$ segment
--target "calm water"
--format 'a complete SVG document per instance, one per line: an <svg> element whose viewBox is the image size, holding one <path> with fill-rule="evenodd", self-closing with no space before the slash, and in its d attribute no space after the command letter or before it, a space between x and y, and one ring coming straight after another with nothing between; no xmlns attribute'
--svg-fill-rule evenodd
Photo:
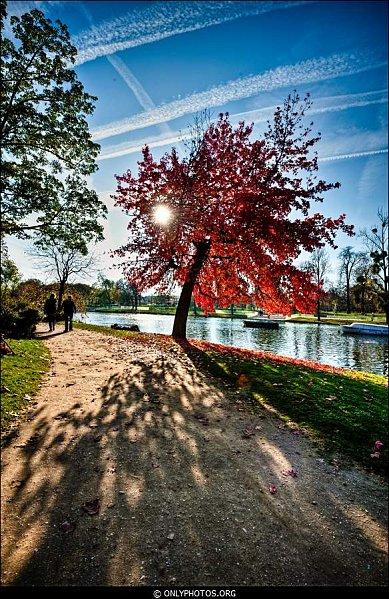
<svg viewBox="0 0 389 599"><path fill-rule="evenodd" d="M354 336L343 335L340 327L328 325L281 323L279 330L250 329L243 326L241 319L188 317L188 337L245 348L257 349L291 357L312 360L331 365L383 374L388 374L388 349L387 340L382 337ZM169 315L135 314L110 314L91 312L79 320L93 324L110 326L115 323L124 325L137 324L142 332L171 334L174 317Z"/></svg>

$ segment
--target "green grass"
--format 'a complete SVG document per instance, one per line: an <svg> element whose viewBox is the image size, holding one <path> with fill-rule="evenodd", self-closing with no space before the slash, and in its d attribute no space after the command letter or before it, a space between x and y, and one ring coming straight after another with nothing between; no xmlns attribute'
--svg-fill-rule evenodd
<svg viewBox="0 0 389 599"><path fill-rule="evenodd" d="M204 358L212 373L238 384L238 377L243 374L247 376L246 397L263 407L269 409L284 421L294 423L306 430L327 452L340 453L366 466L370 466L379 471L385 469L388 441L387 425L388 419L387 380L382 376L369 373L344 370L344 374L335 374L295 365L275 363L270 360L237 358L218 351L206 350ZM384 452L380 459L371 458L374 444L378 439L384 443Z"/></svg>
<svg viewBox="0 0 389 599"><path fill-rule="evenodd" d="M143 305L138 307L137 312L139 314L165 314L170 315L175 313L176 308L168 306L151 306ZM109 307L100 307L92 308L93 311L98 312L106 313L123 314L136 314L130 307L122 306L113 306Z"/></svg>
<svg viewBox="0 0 389 599"><path fill-rule="evenodd" d="M349 324L353 322L360 322L378 324L386 324L385 314L381 313L374 314L373 321L371 315L371 314L350 313L350 314L340 312L335 314L332 312L323 312L321 322L323 324L332 324L334 325ZM317 317L307 314L295 314L290 318L289 322L306 323L317 323L318 321Z"/></svg>
<svg viewBox="0 0 389 599"><path fill-rule="evenodd" d="M381 473L386 470L388 440L387 425L388 419L387 378L371 373L345 370L340 373L327 372L300 365L275 362L270 359L248 358L235 353L222 352L217 349L200 349L191 345L188 352L196 357L196 364L207 369L215 376L228 380L243 391L243 396L253 409L261 411L267 410L279 417L283 422L294 423L305 430L319 445L322 449L332 454L339 454ZM113 330L107 327L80 323L75 323L77 328L98 332L123 338L130 337L138 337L139 341L155 340L167 336L133 333ZM371 458L374 444L377 439L384 443L384 450L380 459ZM246 376L246 383L244 387L240 384L242 374Z"/></svg>
<svg viewBox="0 0 389 599"><path fill-rule="evenodd" d="M31 398L38 390L43 374L48 370L50 363L50 355L48 350L40 340L11 340L9 344L15 353L15 355L6 355L1 357L1 385L9 389L1 394L1 408L2 430L6 431L10 423L14 420L18 418L21 410L27 406L30 400L25 398L26 395Z"/></svg>
<svg viewBox="0 0 389 599"><path fill-rule="evenodd" d="M139 333L127 331L112 329L110 327L101 325L96 325L74 321L73 324L73 328L83 330L87 330L121 338L132 337L141 335Z"/></svg>
<svg viewBox="0 0 389 599"><path fill-rule="evenodd" d="M142 305L138 307L137 314L173 315L174 315L177 307L171 306ZM93 311L105 313L122 314L134 314L130 307L125 307L114 306L110 307L93 308ZM231 318L231 309L216 309L215 312L208 315L210 317ZM246 310L234 309L234 318L245 318L256 313L256 311L250 310ZM196 308L196 315L193 309L190 310L189 315L202 317L206 316L200 308Z"/></svg>
<svg viewBox="0 0 389 599"><path fill-rule="evenodd" d="M203 350L193 348L202 365L218 377L229 380L244 392L243 396L255 409L269 410L285 422L292 422L303 428L327 451L341 454L382 473L386 462L388 441L387 427L388 415L387 382L385 377L369 373L344 370L341 374L321 371L301 365L278 363L271 360L246 357L210 348ZM1 384L10 390L1 394L1 415L4 431L20 412L29 402L25 395L32 397L37 392L44 372L48 370L50 362L49 352L41 340L11 340L10 345L16 354L1 357L2 375ZM112 329L103 326L75 323L75 328L93 331L121 338L138 338L140 342L169 339L165 336L134 333ZM372 459L370 455L376 439L384 442L384 451L380 459ZM241 386L242 374L246 377L244 387Z"/></svg>
<svg viewBox="0 0 389 599"><path fill-rule="evenodd" d="M359 313L353 313L349 314L340 312L335 313L331 312L323 312L323 316L320 322L323 324L335 325L348 324L351 322L371 322L378 324L385 324L385 314L375 314L372 321L371 314L363 315ZM138 307L138 314L175 315L176 308L171 306L142 305ZM113 306L109 307L94 308L96 312L120 314L134 314L130 307L125 307ZM295 314L287 321L299 323L318 323L317 317L307 314ZM240 319L252 317L258 312L255 310L245 310L234 308L234 312L233 316ZM231 309L216 309L215 312L208 315L210 317L231 318ZM204 317L205 315L201 309L197 308L196 313L197 317ZM194 311L192 308L189 313L190 316L196 316Z"/></svg>

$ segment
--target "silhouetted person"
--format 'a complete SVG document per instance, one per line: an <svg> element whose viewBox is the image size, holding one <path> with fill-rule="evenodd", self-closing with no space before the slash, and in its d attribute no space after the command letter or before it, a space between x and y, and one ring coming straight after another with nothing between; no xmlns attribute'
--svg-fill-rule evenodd
<svg viewBox="0 0 389 599"><path fill-rule="evenodd" d="M69 295L67 299L63 301L63 309L65 320L65 332L72 331L73 327L72 325L73 323L73 316L77 311L71 295Z"/></svg>
<svg viewBox="0 0 389 599"><path fill-rule="evenodd" d="M44 307L44 312L46 315L48 320L49 326L49 331L54 331L55 329L55 320L57 308L57 301L54 294L52 293L48 299L46 301Z"/></svg>

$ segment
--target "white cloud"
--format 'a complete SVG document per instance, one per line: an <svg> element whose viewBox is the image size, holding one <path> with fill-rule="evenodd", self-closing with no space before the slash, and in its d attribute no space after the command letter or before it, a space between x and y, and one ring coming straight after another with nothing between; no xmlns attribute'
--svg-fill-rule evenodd
<svg viewBox="0 0 389 599"><path fill-rule="evenodd" d="M99 25L83 32L74 37L73 41L78 49L77 65L105 55L115 53L133 47L158 41L165 38L235 20L243 17L263 14L271 11L296 7L308 3L304 0L286 1L233 1L201 1L181 2L171 1L157 2L153 6L138 10L134 9L122 16L109 21L105 21Z"/></svg>
<svg viewBox="0 0 389 599"><path fill-rule="evenodd" d="M350 132L340 132L331 139L326 138L319 143L319 158L337 156L350 155L354 155L355 153L384 151L387 146L387 132L386 128L374 130L350 130Z"/></svg>
<svg viewBox="0 0 389 599"><path fill-rule="evenodd" d="M203 92L195 93L186 97L119 121L108 123L92 130L92 135L95 140L99 140L116 135L168 121L204 109L223 105L229 102L253 96L265 91L271 91L275 89L322 81L363 72L386 64L386 62L379 61L370 54L356 51L355 53L341 54L334 54L326 58L322 57L304 61L291 65L281 66L257 75L236 79Z"/></svg>
<svg viewBox="0 0 389 599"><path fill-rule="evenodd" d="M359 178L357 189L357 201L363 204L370 202L372 197L379 196L380 191L379 190L380 186L386 183L382 181L383 173L386 169L384 165L385 157L382 161L373 157L366 161Z"/></svg>
<svg viewBox="0 0 389 599"><path fill-rule="evenodd" d="M145 144L152 148L163 147L163 146L176 144L183 140L190 138L190 134L184 132L182 133L174 133L169 135L163 134L156 136L143 138L133 142L126 142L105 148L100 154L98 158L99 161L130 154L140 152Z"/></svg>
<svg viewBox="0 0 389 599"><path fill-rule="evenodd" d="M20 17L22 14L29 12L34 9L40 10L50 17L54 16L56 9L62 7L64 3L62 0L11 0L7 2L7 12L9 16L16 16Z"/></svg>
<svg viewBox="0 0 389 599"><path fill-rule="evenodd" d="M99 160L104 160L129 154L139 152L141 151L144 145L148 145L151 148L162 147L168 145L174 144L182 140L189 139L191 135L187 134L183 134L170 137L170 138L163 136L155 138L145 139L140 143L129 145L127 143L119 144L106 149L106 152L104 152L100 155ZM389 152L387 148L372 150L352 152L344 154L336 154L329 156L319 156L318 162L327 162L336 160L340 160L386 153Z"/></svg>
<svg viewBox="0 0 389 599"><path fill-rule="evenodd" d="M309 114L318 114L330 112L335 112L356 107L362 107L375 104L387 104L388 99L387 95L388 89L384 89L374 91L352 94L331 96L319 98L313 98L313 104L309 111ZM276 105L238 113L230 116L236 119L245 120L256 123L265 122L273 116Z"/></svg>
<svg viewBox="0 0 389 599"><path fill-rule="evenodd" d="M332 96L315 99L308 115L344 110L353 107L362 107L367 105L387 102L387 90L378 90L376 91L345 95ZM191 134L187 131L181 132L170 132L156 136L151 136L130 142L128 141L103 148L98 160L103 160L134 153L141 151L143 146L147 145L151 148L161 147L174 144L184 139L189 139ZM344 144L339 146L340 141L333 141L331 148L326 144L327 154L345 150L343 145L350 149L350 141L354 147L367 147L360 144L369 143L371 149L379 145L385 145L385 128L379 131L379 139L376 132L371 135L364 133L362 137L355 136L350 140L350 135L345 137ZM272 117L276 106L271 106L258 109L229 115L232 123L242 120L255 123L265 122Z"/></svg>

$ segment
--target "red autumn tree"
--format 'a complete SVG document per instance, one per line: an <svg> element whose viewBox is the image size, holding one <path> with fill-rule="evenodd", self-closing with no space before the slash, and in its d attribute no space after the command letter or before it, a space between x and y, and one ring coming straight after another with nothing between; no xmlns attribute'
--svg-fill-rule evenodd
<svg viewBox="0 0 389 599"><path fill-rule="evenodd" d="M182 287L172 332L175 338L185 338L187 318L192 294L197 305L209 312L217 305L224 308L233 303L254 303L270 313L289 314L293 308L306 312L313 311L317 290L311 275L294 264L302 250L310 251L327 243L334 248L334 238L339 229L352 235L352 227L345 224L344 213L334 220L318 213L309 214L312 201L322 201L323 192L339 187L339 183L327 183L317 178L317 154L311 150L321 135L311 136L311 125L304 126L305 111L310 105L309 95L302 102L295 92L275 111L274 119L261 139L250 141L253 125L246 126L242 121L235 130L229 122L228 114L220 114L217 122L210 125L193 139L188 156L180 159L174 148L157 163L146 145L136 178L130 171L117 177L118 187L114 199L129 215L129 242L114 253L127 258L124 269L126 278L140 290L157 286L163 292L173 283ZM166 222L162 224L155 217L155 209L162 206L166 209Z"/></svg>

